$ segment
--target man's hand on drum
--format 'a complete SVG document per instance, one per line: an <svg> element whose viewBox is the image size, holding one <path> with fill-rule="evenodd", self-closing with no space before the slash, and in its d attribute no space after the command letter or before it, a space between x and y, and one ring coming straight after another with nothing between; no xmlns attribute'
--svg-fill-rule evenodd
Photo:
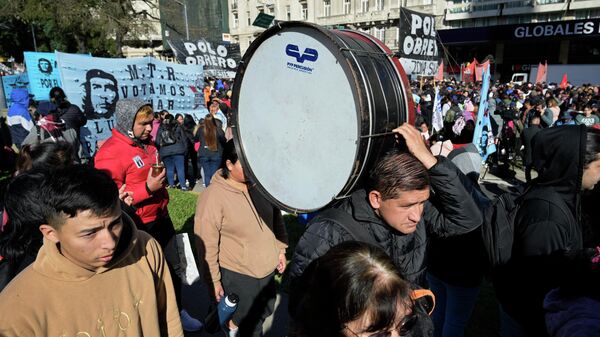
<svg viewBox="0 0 600 337"><path fill-rule="evenodd" d="M397 128L392 131L399 134L404 138L408 149L428 170L432 167L437 163L437 159L433 155L430 150L427 146L422 136L418 130L413 126L408 123L404 123Z"/></svg>

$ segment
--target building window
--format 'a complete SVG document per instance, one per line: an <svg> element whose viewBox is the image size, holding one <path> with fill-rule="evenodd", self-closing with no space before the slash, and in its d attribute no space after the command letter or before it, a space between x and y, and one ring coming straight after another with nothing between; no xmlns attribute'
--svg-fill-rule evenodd
<svg viewBox="0 0 600 337"><path fill-rule="evenodd" d="M289 5L287 6L286 7L286 20L289 21L291 20L291 9Z"/></svg>
<svg viewBox="0 0 600 337"><path fill-rule="evenodd" d="M380 28L374 27L372 30L372 35L378 39L382 41L384 41L385 37L385 28Z"/></svg>
<svg viewBox="0 0 600 337"><path fill-rule="evenodd" d="M306 3L302 3L301 6L301 16L302 20L308 20L308 10L307 5Z"/></svg>
<svg viewBox="0 0 600 337"><path fill-rule="evenodd" d="M369 6L369 0L361 0L361 12L364 13L368 12Z"/></svg>
<svg viewBox="0 0 600 337"><path fill-rule="evenodd" d="M238 13L233 13L233 28L238 28L239 26L239 20Z"/></svg>
<svg viewBox="0 0 600 337"><path fill-rule="evenodd" d="M323 8L323 13L325 17L331 16L331 0L324 0L323 3L324 7Z"/></svg>
<svg viewBox="0 0 600 337"><path fill-rule="evenodd" d="M375 10L381 11L382 9L383 11L384 5L384 0L375 0ZM426 1L428 0L426 0L424 0ZM429 0L430 1L432 0Z"/></svg>
<svg viewBox="0 0 600 337"><path fill-rule="evenodd" d="M250 11L248 11L246 12L247 16L247 25L250 26L251 26L252 22L251 21Z"/></svg>
<svg viewBox="0 0 600 337"><path fill-rule="evenodd" d="M267 11L266 9L267 14L274 15L275 11L274 5L267 5Z"/></svg>
<svg viewBox="0 0 600 337"><path fill-rule="evenodd" d="M344 0L343 5L343 10L344 14L350 14L351 12L351 0Z"/></svg>
<svg viewBox="0 0 600 337"><path fill-rule="evenodd" d="M258 8L259 13L264 13L264 7L259 7L261 8Z"/></svg>

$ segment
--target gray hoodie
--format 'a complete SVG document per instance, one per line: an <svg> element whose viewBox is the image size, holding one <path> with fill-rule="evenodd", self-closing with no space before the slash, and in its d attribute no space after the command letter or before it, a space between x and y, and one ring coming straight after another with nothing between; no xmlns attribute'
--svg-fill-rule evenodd
<svg viewBox="0 0 600 337"><path fill-rule="evenodd" d="M146 105L150 104L140 99L132 98L134 99L121 99L116 103L115 116L115 129L121 133L133 139L134 138L133 129L135 117L140 108Z"/></svg>

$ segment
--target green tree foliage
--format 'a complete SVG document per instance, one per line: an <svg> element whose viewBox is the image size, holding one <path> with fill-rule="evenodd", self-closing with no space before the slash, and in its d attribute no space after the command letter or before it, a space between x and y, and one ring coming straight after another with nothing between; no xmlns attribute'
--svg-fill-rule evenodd
<svg viewBox="0 0 600 337"><path fill-rule="evenodd" d="M0 0L0 54L7 56L14 56L19 62L22 57L22 52L34 49L33 38L34 34L38 51L51 51L58 50L66 52L89 53L98 56L119 56L125 41L129 39L134 40L147 33L150 28L147 18L150 14L145 10L139 10L133 3L145 3L147 8L153 8L155 2L151 0Z"/></svg>

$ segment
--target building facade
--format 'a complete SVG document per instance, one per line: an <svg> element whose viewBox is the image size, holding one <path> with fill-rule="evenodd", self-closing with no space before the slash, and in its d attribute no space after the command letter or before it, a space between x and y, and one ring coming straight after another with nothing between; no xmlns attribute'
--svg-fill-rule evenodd
<svg viewBox="0 0 600 337"><path fill-rule="evenodd" d="M243 54L250 44L264 29L252 26L254 20L258 14L262 12L275 16L275 20L286 21L304 21L314 23L331 28L346 28L364 31L382 40L393 50L398 50L398 33L399 7L403 6L417 11L435 14L437 19L442 20L446 4L444 0L310 0L229 0L229 14L230 28L233 41L239 43Z"/></svg>
<svg viewBox="0 0 600 337"><path fill-rule="evenodd" d="M591 63L600 64L600 0L385 0L228 0L229 22L232 42L240 43L242 54L264 29L251 25L260 12L275 16L275 20L286 21L293 20L310 22L331 28L346 28L364 31L382 40L391 50L398 50L399 31L398 26L401 7L436 16L437 35L443 46L445 63L455 71L460 68L459 64L476 59L481 61L485 58L492 59L494 65L492 70L495 79L508 79L513 72L527 71L529 65L545 61L551 64ZM551 34L539 34L540 24ZM520 37L518 32L531 31L536 33L529 36L525 33ZM586 33L578 34L579 30Z"/></svg>
<svg viewBox="0 0 600 337"><path fill-rule="evenodd" d="M530 66L546 61L550 64L600 64L600 0L505 0L475 1L453 0L447 2L447 7L444 13L444 23L449 29L439 31L441 40L448 49L449 54L460 60L481 59L489 55L493 56L495 63L495 79L507 80L513 72L528 72Z"/></svg>

